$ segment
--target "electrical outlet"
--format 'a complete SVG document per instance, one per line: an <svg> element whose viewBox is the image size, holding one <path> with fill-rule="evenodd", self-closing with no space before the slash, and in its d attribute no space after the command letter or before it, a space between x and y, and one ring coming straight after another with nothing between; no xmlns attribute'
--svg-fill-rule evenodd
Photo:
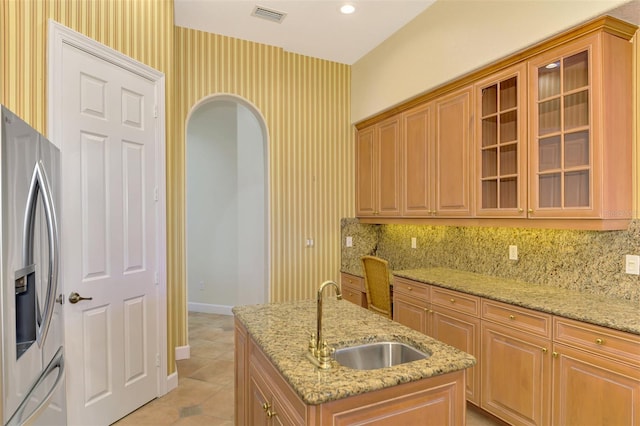
<svg viewBox="0 0 640 426"><path fill-rule="evenodd" d="M411 247L412 249L416 249L417 247L417 239L416 237L412 237L411 240Z"/></svg>
<svg viewBox="0 0 640 426"><path fill-rule="evenodd" d="M510 245L509 248L509 260L518 260L518 250L516 245Z"/></svg>
<svg viewBox="0 0 640 426"><path fill-rule="evenodd" d="M626 255L625 258L625 272L628 274L636 275L640 275L640 256L636 255Z"/></svg>
<svg viewBox="0 0 640 426"><path fill-rule="evenodd" d="M353 238L351 236L347 236L346 239L346 247L352 247L353 245Z"/></svg>
<svg viewBox="0 0 640 426"><path fill-rule="evenodd" d="M306 241L306 247L309 248L313 248L314 246L314 240L311 238L307 238Z"/></svg>

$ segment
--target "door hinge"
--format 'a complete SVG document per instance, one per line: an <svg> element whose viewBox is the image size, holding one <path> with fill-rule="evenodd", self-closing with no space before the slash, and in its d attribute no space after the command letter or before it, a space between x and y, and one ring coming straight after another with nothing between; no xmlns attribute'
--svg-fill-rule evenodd
<svg viewBox="0 0 640 426"><path fill-rule="evenodd" d="M159 353L156 353L156 367L160 367L160 357Z"/></svg>
<svg viewBox="0 0 640 426"><path fill-rule="evenodd" d="M154 187L154 201L158 201L159 198L158 187Z"/></svg>

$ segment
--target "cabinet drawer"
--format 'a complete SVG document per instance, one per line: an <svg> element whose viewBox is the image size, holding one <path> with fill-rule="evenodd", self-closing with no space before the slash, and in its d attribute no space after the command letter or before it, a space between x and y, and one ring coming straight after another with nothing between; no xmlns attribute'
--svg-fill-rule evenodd
<svg viewBox="0 0 640 426"><path fill-rule="evenodd" d="M425 301L429 301L429 285L410 280L398 277L394 277L393 284L393 292L412 296L416 298L421 299Z"/></svg>
<svg viewBox="0 0 640 426"><path fill-rule="evenodd" d="M431 291L431 301L434 305L438 305L474 316L479 316L480 297L478 297L454 291L432 286Z"/></svg>
<svg viewBox="0 0 640 426"><path fill-rule="evenodd" d="M345 285L357 290L364 292L366 291L364 284L364 279L360 277L346 273L341 273L341 285L345 287Z"/></svg>
<svg viewBox="0 0 640 426"><path fill-rule="evenodd" d="M631 363L637 366L640 361L640 336L568 319L558 317L554 317L554 341L565 344L584 349L596 354L615 358L623 362Z"/></svg>
<svg viewBox="0 0 640 426"><path fill-rule="evenodd" d="M489 320L511 327L531 332L544 337L551 338L551 331L552 319L551 315L538 312L524 308L513 306L499 302L482 299L482 319Z"/></svg>

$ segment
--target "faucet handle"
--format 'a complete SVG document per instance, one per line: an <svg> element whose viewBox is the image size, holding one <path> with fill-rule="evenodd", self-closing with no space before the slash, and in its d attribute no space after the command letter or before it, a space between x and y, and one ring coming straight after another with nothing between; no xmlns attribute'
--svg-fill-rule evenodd
<svg viewBox="0 0 640 426"><path fill-rule="evenodd" d="M310 352L315 355L317 348L316 335L315 333L311 333L310 336L310 338L308 346L309 352Z"/></svg>

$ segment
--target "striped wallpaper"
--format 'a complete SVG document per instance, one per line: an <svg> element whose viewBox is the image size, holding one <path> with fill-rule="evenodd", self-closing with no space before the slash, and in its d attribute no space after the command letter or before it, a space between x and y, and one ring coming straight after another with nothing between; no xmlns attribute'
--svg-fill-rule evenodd
<svg viewBox="0 0 640 426"><path fill-rule="evenodd" d="M263 115L268 131L270 226L271 230L270 247L271 254L270 273L271 301L278 301L311 298L321 282L327 279L337 280L340 266L340 218L353 215L354 171L353 131L350 122L350 66L286 52L279 48L183 28L175 27L176 88L174 99L177 119L174 137L183 145L187 115L197 103L208 96L223 93L241 96L254 105ZM176 168L184 165L184 150L172 158ZM306 238L314 238L314 248L305 248ZM184 173L178 173L180 181L176 188L184 188Z"/></svg>

